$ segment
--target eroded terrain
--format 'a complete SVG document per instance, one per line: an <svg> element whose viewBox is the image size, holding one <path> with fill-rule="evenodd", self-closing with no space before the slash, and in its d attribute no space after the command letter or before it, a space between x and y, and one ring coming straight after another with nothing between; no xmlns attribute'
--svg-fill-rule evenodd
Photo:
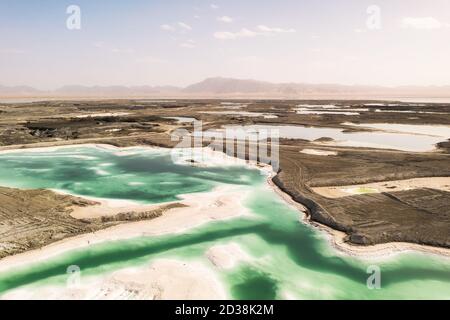
<svg viewBox="0 0 450 320"><path fill-rule="evenodd" d="M384 132L367 125L374 124L399 124L450 127L450 105L388 102L342 101L229 101L208 100L154 101L116 100L112 101L58 101L21 104L0 104L0 150L70 144L99 143L120 146L148 145L173 147L179 142L171 136L174 130L181 128L192 132L194 128L189 118L202 120L202 130L216 130L225 125L296 125L310 127L339 129L346 133ZM346 233L349 243L364 245L392 242L408 242L450 248L450 192L427 183L399 189L395 188L367 192L363 187L359 192L340 197L328 197L313 190L319 187L338 187L412 179L437 177L450 180L449 137L446 132L425 134L419 130L404 137L414 147L414 138L433 137L437 143L424 152L408 151L385 147L346 145L326 135L312 141L300 138L280 140L280 170L274 180L277 185L308 209L311 219ZM2 214L2 246L0 257L43 245L74 234L96 231L118 221L81 221L67 216L67 207L73 204L74 198L56 195L49 191L26 191L3 188L1 192ZM49 234L35 240L37 234ZM14 245L4 239L16 239ZM12 250L15 244L21 250Z"/></svg>

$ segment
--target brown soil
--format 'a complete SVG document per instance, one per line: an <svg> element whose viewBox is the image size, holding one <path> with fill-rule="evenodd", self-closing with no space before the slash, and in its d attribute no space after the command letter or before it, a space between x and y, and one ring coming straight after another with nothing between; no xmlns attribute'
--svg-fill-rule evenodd
<svg viewBox="0 0 450 320"><path fill-rule="evenodd" d="M142 213L126 212L113 216L102 217L97 219L75 219L70 215L74 207L82 207L95 205L95 202L67 195L62 195L46 190L22 190L0 187L0 258L30 250L39 248L62 239L80 234L94 232L121 223L146 219L152 219L161 215L168 209L179 207L178 203L166 205L151 211Z"/></svg>
<svg viewBox="0 0 450 320"><path fill-rule="evenodd" d="M252 124L256 123L309 125L356 130L345 126L342 122L369 123L434 124L450 125L450 104L430 104L424 105L399 103L397 107L364 106L364 101L238 101L249 105L241 110L276 114L278 118L270 119L218 114L206 114L202 111L226 111L226 107L215 100L186 100L173 103L137 102L125 100L112 101L80 102L42 102L27 104L0 105L0 149L7 149L81 143L103 143L121 147L139 145L153 145L173 148L178 141L172 141L169 133L178 128L192 129L192 124L184 124L163 117L193 117L203 121L203 129L218 128L226 124ZM307 207L312 220L347 233L347 241L354 244L365 245L389 242L409 242L450 248L450 192L426 188L398 192L394 190L377 194L356 195L335 199L323 197L313 191L312 187L339 186L425 177L450 177L450 157L448 140L440 143L437 151L418 153L389 150L326 146L314 144L304 140L281 140L280 153L280 171L273 181L296 201ZM50 195L44 191L9 191L10 214L2 217L2 226L9 226L9 233L5 233L11 243L12 252L18 252L78 233L88 232L111 225L112 221L78 221L66 216L72 198ZM298 115L291 110L299 104L322 104L351 105L356 108L366 108L370 110L357 116L333 115ZM17 212L24 212L21 198L30 192L44 193L34 200L28 196L25 220L15 224ZM120 113L130 114L117 117L76 118L77 114ZM328 156L300 153L304 149L313 149L334 152L338 154ZM51 225L40 213L55 215L65 217ZM400 113L384 112L393 110L409 111ZM46 235L35 239L30 235L41 234ZM21 240L20 234L29 234Z"/></svg>

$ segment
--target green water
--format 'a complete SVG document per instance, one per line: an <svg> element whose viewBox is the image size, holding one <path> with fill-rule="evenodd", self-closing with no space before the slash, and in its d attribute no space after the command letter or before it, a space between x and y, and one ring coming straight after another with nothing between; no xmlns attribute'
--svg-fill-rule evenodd
<svg viewBox="0 0 450 320"><path fill-rule="evenodd" d="M195 167L173 164L168 151L159 150L137 149L119 154L115 151L83 147L56 150L58 151L8 154L0 154L0 184L24 188L54 188L85 196L125 199L149 203L175 200L182 193L204 192L221 185L232 185L238 190L252 190L245 204L254 215L209 223L180 234L108 242L69 252L48 260L31 264L0 274L0 294L24 286L33 291L43 285L64 285L67 279L66 268L71 265L78 265L85 276L102 276L125 267L145 265L158 258L173 258L185 261L199 261L212 268L232 299L281 299L290 297L300 299L372 299L407 298L424 299L433 298L450 299L450 261L445 258L415 253L407 253L388 258L369 261L350 257L336 251L327 244L324 234L299 221L299 213L280 200L265 184L265 178L259 171L237 166L223 167ZM205 252L215 244L237 243L252 258L229 270L215 269L205 256ZM367 268L372 265L379 266L381 271L381 289L369 289L365 283L368 277Z"/></svg>
<svg viewBox="0 0 450 320"><path fill-rule="evenodd" d="M58 189L82 196L92 196L104 198L133 200L145 203L157 203L178 200L177 195L189 193L208 191L219 184L226 184L249 185L255 183L254 179L261 179L257 171L248 172L244 167L210 168L176 165L172 163L169 152L164 150L138 149L123 152L106 149L94 149L87 147L79 147L71 149L63 148L54 152L34 152L18 154L6 154L0 155L0 184L20 188L37 188Z"/></svg>

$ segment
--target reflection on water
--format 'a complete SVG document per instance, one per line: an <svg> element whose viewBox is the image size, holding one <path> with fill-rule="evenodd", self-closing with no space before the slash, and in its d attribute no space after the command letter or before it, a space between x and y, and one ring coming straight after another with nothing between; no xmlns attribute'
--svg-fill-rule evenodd
<svg viewBox="0 0 450 320"><path fill-rule="evenodd" d="M300 139L312 141L326 137L331 138L335 140L334 144L344 146L367 147L372 148L395 149L399 150L421 152L434 150L436 144L445 140L447 138L432 136L418 135L407 133L379 132L345 132L341 129L335 128L309 127L297 125L250 125L241 127L237 126L227 126L221 131L211 131L203 133L206 136L216 136L218 132L222 132L226 129L227 137L231 139L246 139L250 133L257 133L263 131L269 132L275 129L279 134L280 138L293 139Z"/></svg>
<svg viewBox="0 0 450 320"><path fill-rule="evenodd" d="M344 123L347 125L357 126L361 127L370 128L387 131L414 134L426 135L438 137L446 139L450 139L450 126L438 125L420 125L402 124L380 123L363 124Z"/></svg>

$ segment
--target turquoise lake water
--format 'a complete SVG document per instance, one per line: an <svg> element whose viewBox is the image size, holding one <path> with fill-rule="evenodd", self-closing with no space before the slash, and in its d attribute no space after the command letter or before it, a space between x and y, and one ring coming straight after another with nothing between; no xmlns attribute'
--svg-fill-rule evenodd
<svg viewBox="0 0 450 320"><path fill-rule="evenodd" d="M76 195L131 200L143 203L158 203L176 200L182 194L210 191L216 187L226 185L251 191L244 205L254 214L250 217L244 216L222 221L211 222L176 235L169 234L156 237L142 237L126 240L105 242L82 249L70 251L42 262L31 263L0 274L0 295L14 289L26 286L32 290L44 285L64 285L67 279L66 268L71 265L78 265L86 276L101 276L126 267L142 266L160 258L172 258L185 261L198 261L211 266L232 299L282 299L288 296L300 299L426 299L431 298L450 299L450 259L417 253L406 253L387 258L375 260L357 259L338 252L329 245L323 233L301 222L301 213L289 206L265 184L266 177L258 170L240 166L218 166L204 167L174 164L167 150L135 148L122 152L117 150L80 146L46 151L11 153L0 154L0 185L21 188L46 188L63 190ZM214 269L204 253L215 244L237 243L252 258L229 270ZM381 271L381 289L371 289L367 288L368 266L377 265Z"/></svg>

